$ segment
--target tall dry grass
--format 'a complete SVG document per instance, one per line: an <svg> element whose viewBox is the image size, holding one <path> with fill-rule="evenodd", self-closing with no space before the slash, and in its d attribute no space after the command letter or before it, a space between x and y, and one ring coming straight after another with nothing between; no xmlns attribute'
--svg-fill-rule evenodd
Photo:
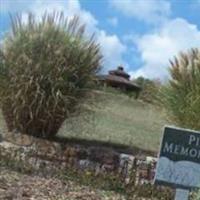
<svg viewBox="0 0 200 200"><path fill-rule="evenodd" d="M177 57L175 57L173 61L170 61L170 79L168 83L162 88L161 93L161 103L165 106L167 110L174 122L181 126L198 130L200 130L200 116L199 118L200 112L200 49L192 49L186 53L182 53Z"/></svg>
<svg viewBox="0 0 200 200"><path fill-rule="evenodd" d="M0 68L0 85L1 103L6 121L10 130L16 129L21 132L29 134L49 137L55 135L65 119L78 112L81 106L87 97L94 81L96 74L99 70L102 56L101 55L99 45L95 41L94 36L86 37L85 30L85 25L81 24L78 17L74 17L69 19L65 17L63 13L57 13L55 12L50 14L46 13L42 16L42 19L38 21L34 15L30 13L28 17L28 22L24 23L21 17L18 16L12 17L12 28L11 32L7 34L0 52L1 59Z"/></svg>

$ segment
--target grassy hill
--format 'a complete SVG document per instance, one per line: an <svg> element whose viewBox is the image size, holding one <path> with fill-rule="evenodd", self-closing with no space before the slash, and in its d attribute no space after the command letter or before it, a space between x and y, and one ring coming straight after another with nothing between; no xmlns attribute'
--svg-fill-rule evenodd
<svg viewBox="0 0 200 200"><path fill-rule="evenodd" d="M123 94L98 91L96 91L96 98L99 99L98 103L94 105L90 105L90 109L94 112L90 115L83 115L66 121L63 126L59 132L59 135L65 136L69 138L77 138L93 140L97 140L105 142L109 142L128 145L141 148L146 150L157 151L159 147L159 144L162 133L162 128L167 122L164 112L158 108L150 104L145 103L139 100L136 100L127 96Z"/></svg>
<svg viewBox="0 0 200 200"><path fill-rule="evenodd" d="M80 116L66 121L63 125L58 134L64 136L67 138L75 138L91 140L95 140L112 143L129 145L143 149L154 151L158 151L160 139L162 134L162 128L167 122L164 112L158 108L150 104L145 103L139 100L136 100L125 95L116 93L116 94L105 92L96 91L96 98L99 99L98 103L94 105L87 105L93 112L93 114ZM126 199L122 194L117 192L117 187L115 192L108 189L110 188L103 189L97 184L95 188L87 183L87 178L84 183L78 182L79 178L75 176L72 180L68 176L66 182L62 182L55 178L41 178L43 177L29 175L17 172L14 170L3 167L0 166L0 179L4 180L6 187L0 188L0 199L6 195L12 198L14 194L13 188L20 188L20 192L24 188L29 188L29 195L38 195L44 199L44 195L51 196L75 199L79 199L80 197L83 199ZM45 193L41 185L42 183L46 188L51 187L51 182L53 182L55 186L54 190L49 194ZM2 133L6 131L6 127L1 112L0 115L0 132ZM67 184L68 191L64 193L66 186ZM20 181L20 187L15 183ZM199 197L194 198L195 200L199 200ZM32 188L38 188L33 190Z"/></svg>

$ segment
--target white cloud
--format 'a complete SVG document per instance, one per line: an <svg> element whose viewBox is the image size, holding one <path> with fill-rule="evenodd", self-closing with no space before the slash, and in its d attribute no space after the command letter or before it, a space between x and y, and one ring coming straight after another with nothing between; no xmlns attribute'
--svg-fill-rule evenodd
<svg viewBox="0 0 200 200"><path fill-rule="evenodd" d="M165 0L123 0L125 1L119 0L110 0L110 3L112 7L119 11L123 14L128 17L133 17L146 22L156 24L154 23L162 22L167 19L171 12L171 7L169 2Z"/></svg>
<svg viewBox="0 0 200 200"><path fill-rule="evenodd" d="M97 26L98 22L94 16L89 12L81 8L81 6L78 0L62 0L58 1L48 0L45 1L41 0L36 0L32 2L31 6L28 7L27 11L31 11L32 12L37 16L38 20L39 20L44 12L46 12L50 13L55 11L58 12L63 12L67 17L71 17L75 15L81 16L80 17L81 22L87 24L87 32L93 32L97 29L95 27ZM27 12L26 11L22 13L23 21L26 21L28 16Z"/></svg>
<svg viewBox="0 0 200 200"><path fill-rule="evenodd" d="M107 20L109 24L113 26L114 27L116 27L118 24L118 18L116 17L110 17L112 18L108 18L108 20Z"/></svg>
<svg viewBox="0 0 200 200"><path fill-rule="evenodd" d="M27 6L26 1L22 0L1 0L0 3L0 12L3 13L7 13L9 11L15 12L19 12L25 8L27 8Z"/></svg>
<svg viewBox="0 0 200 200"><path fill-rule="evenodd" d="M126 46L125 46L120 42L119 38L115 35L107 35L105 31L99 31L98 38L98 40L101 45L102 52L104 53L104 57L105 61L104 64L106 68L106 70L112 69L112 68L117 66L121 64L125 66L125 68L128 68L128 64L123 60L122 56L125 52L126 50Z"/></svg>
<svg viewBox="0 0 200 200"><path fill-rule="evenodd" d="M161 79L165 78L168 74L169 59L173 59L173 56L177 55L181 51L186 51L193 47L200 47L200 30L198 30L197 26L189 23L186 20L179 18L169 21L162 26L160 30L154 33L141 36L136 42L138 50L141 55L142 62L144 63L142 67L135 71L130 72L134 77L139 76L143 76L151 78L161 78Z"/></svg>
<svg viewBox="0 0 200 200"><path fill-rule="evenodd" d="M96 34L97 41L99 41L101 46L102 52L104 56L104 61L103 63L105 67L104 70L105 71L116 66L117 65L121 64L121 63L126 65L126 69L128 65L126 63L123 59L123 55L125 52L126 48L122 43L116 34L110 35L105 31L98 28L98 22L96 18L88 11L82 8L80 2L77 0L36 0L32 1L16 0L21 3L26 1L26 4L23 3L23 9L18 6L18 10L24 11L22 13L23 20L26 21L27 19L27 11L31 11L32 12L40 19L42 15L45 11L49 12L58 11L63 11L66 16L71 17L75 15L81 16L80 17L81 22L86 23L87 33L91 34L95 32ZM2 1L7 1L10 3L5 6L4 10L9 11L7 12L13 11L15 5L12 0L4 0ZM116 24L117 22L118 21L113 22Z"/></svg>

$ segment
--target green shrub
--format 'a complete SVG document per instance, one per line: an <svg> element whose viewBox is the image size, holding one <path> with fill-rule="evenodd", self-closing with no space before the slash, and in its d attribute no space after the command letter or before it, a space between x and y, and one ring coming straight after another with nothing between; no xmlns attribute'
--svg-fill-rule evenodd
<svg viewBox="0 0 200 200"><path fill-rule="evenodd" d="M159 90L161 86L161 84L159 80L153 80L146 78L145 78L141 76L134 80L134 82L138 84L142 89L142 91L140 93L139 98L146 102L150 103L154 103L157 102L157 97Z"/></svg>
<svg viewBox="0 0 200 200"><path fill-rule="evenodd" d="M200 190L198 191L197 191L192 194L192 198L190 199L195 200L200 200Z"/></svg>
<svg viewBox="0 0 200 200"><path fill-rule="evenodd" d="M172 118L177 124L187 128L200 129L200 116L199 118L200 110L200 49L193 49L186 53L180 53L179 58L175 57L173 61L170 61L171 64L170 69L170 74L171 76L169 81L166 86L162 88L161 92L162 98L162 102L169 112L169 113Z"/></svg>
<svg viewBox="0 0 200 200"><path fill-rule="evenodd" d="M23 133L40 136L50 137L55 135L65 119L78 112L88 95L100 66L101 58L100 47L95 41L93 36L88 38L85 33L85 26L80 24L78 16L71 19L66 19L62 13L55 13L49 14L45 13L39 22L34 15L29 14L28 23L23 23L22 19L18 16L12 18L12 32L8 34L4 40L3 47L0 54L3 59L0 66L0 88L2 108L5 119L10 130L16 129Z"/></svg>
<svg viewBox="0 0 200 200"><path fill-rule="evenodd" d="M196 200L200 200L200 191L197 193Z"/></svg>

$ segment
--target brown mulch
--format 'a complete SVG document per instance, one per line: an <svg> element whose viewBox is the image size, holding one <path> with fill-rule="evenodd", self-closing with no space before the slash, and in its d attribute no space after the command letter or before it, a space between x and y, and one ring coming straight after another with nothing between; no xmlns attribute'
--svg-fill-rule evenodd
<svg viewBox="0 0 200 200"><path fill-rule="evenodd" d="M0 168L0 200L124 200L126 199L122 196L113 192L108 192L100 190L96 190L91 188L87 186L83 186L71 181L62 181L56 178L43 178L43 177L27 175L5 169Z"/></svg>

